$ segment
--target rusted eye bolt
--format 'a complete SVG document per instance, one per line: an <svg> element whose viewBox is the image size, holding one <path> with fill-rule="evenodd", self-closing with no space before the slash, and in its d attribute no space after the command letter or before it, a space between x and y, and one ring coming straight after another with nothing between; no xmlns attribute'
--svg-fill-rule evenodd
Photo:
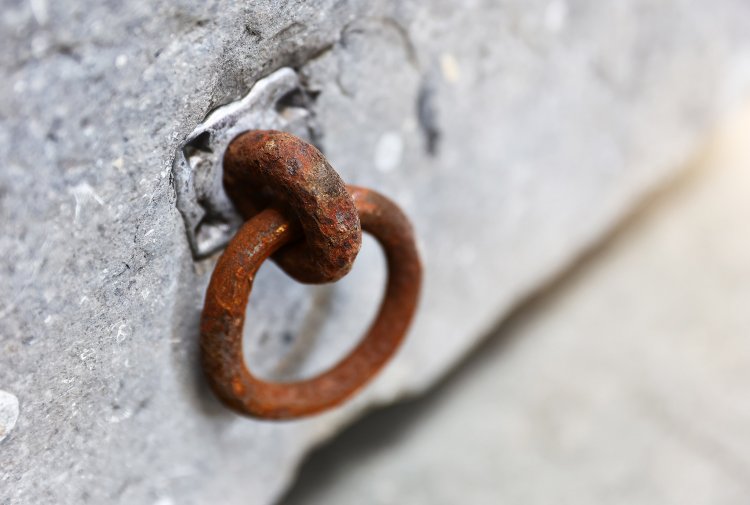
<svg viewBox="0 0 750 505"><path fill-rule="evenodd" d="M229 195L246 220L218 260L207 291L201 322L201 347L202 365L212 389L227 406L242 414L265 419L290 419L315 414L340 404L368 382L394 354L405 336L416 308L421 282L421 268L411 224L395 203L374 191L354 186L346 186L319 151L313 146L290 134L274 131L252 131L240 135L230 144L224 157L224 184ZM362 340L352 352L332 368L313 378L289 383L268 382L255 377L246 366L243 354L243 330L246 308L255 275L265 259L272 257L285 272L300 282L319 283L336 281L349 271L361 245L361 229L373 235L385 251L388 273L386 290L376 317Z"/></svg>

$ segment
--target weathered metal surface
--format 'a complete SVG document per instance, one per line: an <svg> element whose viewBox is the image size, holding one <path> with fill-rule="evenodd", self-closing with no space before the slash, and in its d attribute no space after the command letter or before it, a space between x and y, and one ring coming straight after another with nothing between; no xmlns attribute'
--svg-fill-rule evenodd
<svg viewBox="0 0 750 505"><path fill-rule="evenodd" d="M246 219L251 217L269 205L280 206L300 223L305 239L278 252L274 258L287 273L300 282L309 283L333 282L348 273L361 245L361 229L356 210L343 182L324 157L314 146L290 134L277 131L254 131L243 133L230 144L224 157L224 185L231 199Z"/></svg>
<svg viewBox="0 0 750 505"><path fill-rule="evenodd" d="M275 131L252 131L241 135L231 143L225 155L224 182L228 193L248 221L242 226L218 260L208 288L201 320L201 350L203 369L213 390L225 404L240 413L260 418L287 419L315 414L339 404L351 396L371 379L397 350L407 331L416 307L421 284L421 268L411 224L395 203L374 191L353 186L347 188L319 151L293 135ZM338 364L313 378L289 383L268 382L254 376L245 363L243 351L243 333L246 308L256 273L264 261L273 254L289 275L307 282L330 282L347 273L358 251L361 240L361 227L376 237L385 252L389 275L385 294L376 318L359 345Z"/></svg>

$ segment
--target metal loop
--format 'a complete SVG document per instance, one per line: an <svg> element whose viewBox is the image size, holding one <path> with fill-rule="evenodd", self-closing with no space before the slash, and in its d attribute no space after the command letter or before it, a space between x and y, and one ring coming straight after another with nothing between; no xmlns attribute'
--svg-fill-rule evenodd
<svg viewBox="0 0 750 505"><path fill-rule="evenodd" d="M293 135L283 132L270 130L245 132L230 143L224 156L224 184L228 194L245 218L249 219L271 205L300 223L304 240L291 243L274 254L274 259L286 273L300 282L307 283L333 282L348 273L361 245L361 226L352 200L343 182L324 157L315 147Z"/></svg>
<svg viewBox="0 0 750 505"><path fill-rule="evenodd" d="M246 308L255 275L264 260L295 238L294 224L276 209L266 209L245 223L218 260L207 293L201 321L201 337L202 365L212 389L227 406L242 414L266 419L290 419L317 413L339 404L368 382L395 352L403 339L416 308L421 282L421 267L410 223L397 206L387 198L371 190L351 186L347 188L351 195L363 229L373 235L382 246L387 260L388 276L386 291L377 316L361 342L349 355L331 369L313 378L291 383L276 383L264 381L254 376L247 368L243 354L243 330Z"/></svg>

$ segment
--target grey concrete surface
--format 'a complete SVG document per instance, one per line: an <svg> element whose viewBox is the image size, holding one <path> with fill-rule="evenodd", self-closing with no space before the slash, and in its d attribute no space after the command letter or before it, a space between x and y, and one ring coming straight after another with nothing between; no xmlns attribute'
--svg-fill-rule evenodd
<svg viewBox="0 0 750 505"><path fill-rule="evenodd" d="M691 167L687 177L655 198L602 247L518 313L436 390L424 398L379 412L350 428L338 439L312 456L302 469L300 481L281 503L286 505L391 504L429 505L566 504L742 505L750 501L750 318L750 233L750 110L749 106Z"/></svg>
<svg viewBox="0 0 750 505"><path fill-rule="evenodd" d="M284 488L301 456L311 447L372 406L424 391L464 356L521 297L560 270L612 226L650 189L672 176L717 118L746 94L750 73L749 4L745 1L631 0L614 4L590 1L333 1L243 2L183 0L174 2L6 0L0 10L0 330L0 388L18 399L18 417L0 445L0 501L1 505L79 503L147 504L268 503ZM207 391L197 366L197 332L202 296L215 258L194 262L176 202L171 170L175 150L212 109L243 96L257 80L283 66L295 67L314 101L309 107L319 125L319 142L346 181L372 187L394 198L414 220L424 256L426 279L420 314L402 352L370 387L343 408L315 419L283 424L246 420L226 411ZM377 250L368 243L351 277L331 288L296 286L269 266L256 284L247 336L248 361L262 376L284 379L307 376L332 364L353 345L376 305L383 273Z"/></svg>

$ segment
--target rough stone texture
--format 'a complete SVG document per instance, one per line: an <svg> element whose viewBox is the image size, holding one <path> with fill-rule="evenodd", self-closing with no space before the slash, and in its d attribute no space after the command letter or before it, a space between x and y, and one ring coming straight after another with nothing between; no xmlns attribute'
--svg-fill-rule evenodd
<svg viewBox="0 0 750 505"><path fill-rule="evenodd" d="M542 504L557 503L583 505L746 505L750 496L750 398L747 393L750 382L750 261L750 238L747 221L750 212L750 103L691 165L691 170L654 199L581 265L517 313L441 386L412 402L379 412L356 424L305 463L298 483L282 502L286 505L367 505Z"/></svg>
<svg viewBox="0 0 750 505"><path fill-rule="evenodd" d="M559 270L614 223L643 194L678 168L716 117L746 90L750 66L747 1L629 1L385 2L118 2L4 1L0 33L0 217L3 229L0 240L0 388L18 397L20 413L16 425L0 446L0 503L160 503L269 503L288 482L301 455L365 408L425 389L466 353L519 298ZM421 312L404 350L376 382L342 410L291 424L241 419L220 406L206 389L196 365L198 316L212 260L193 262L170 176L175 149L213 108L243 96L256 80L283 66L296 67L312 97L322 147L347 182L370 186L396 199L413 219L421 240L427 276ZM352 346L375 306L384 272L373 243L366 245L352 275L336 287L313 288L294 285L270 266L256 285L247 337L250 364L272 378L298 377L323 369Z"/></svg>

